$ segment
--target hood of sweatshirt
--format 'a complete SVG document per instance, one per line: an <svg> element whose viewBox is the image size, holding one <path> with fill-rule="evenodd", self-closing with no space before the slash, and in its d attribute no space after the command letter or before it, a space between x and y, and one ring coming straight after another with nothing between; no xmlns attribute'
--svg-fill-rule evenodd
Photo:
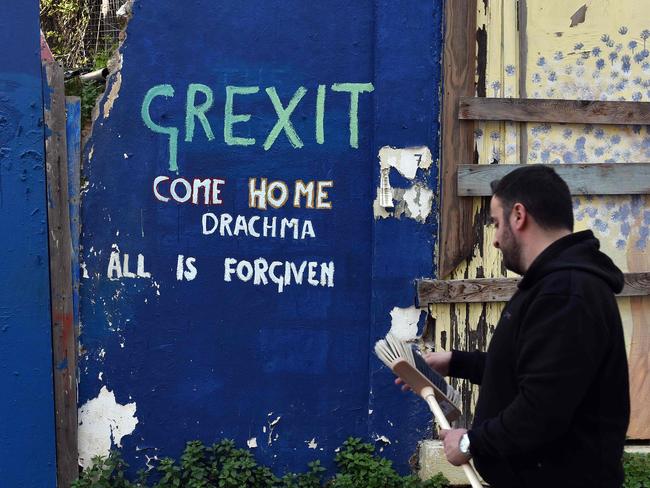
<svg viewBox="0 0 650 488"><path fill-rule="evenodd" d="M518 286L522 289L528 289L547 274L560 270L579 270L591 273L601 278L607 283L614 293L620 293L624 285L624 277L621 271L606 254L601 251L599 242L590 229L568 235L552 243L535 259L524 275Z"/></svg>

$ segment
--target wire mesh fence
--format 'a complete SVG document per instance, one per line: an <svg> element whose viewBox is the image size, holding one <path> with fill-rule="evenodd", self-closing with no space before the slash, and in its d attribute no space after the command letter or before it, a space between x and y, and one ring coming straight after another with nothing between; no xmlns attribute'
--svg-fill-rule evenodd
<svg viewBox="0 0 650 488"><path fill-rule="evenodd" d="M88 0L89 14L89 18L88 27L85 34L84 41L87 50L94 53L111 50L117 45L121 28L121 21L118 12L125 2L124 0Z"/></svg>
<svg viewBox="0 0 650 488"><path fill-rule="evenodd" d="M127 0L41 0L41 26L47 40L58 61L62 63L67 69L88 69L93 67L98 56L103 60L118 45L120 33L125 23L129 7Z"/></svg>

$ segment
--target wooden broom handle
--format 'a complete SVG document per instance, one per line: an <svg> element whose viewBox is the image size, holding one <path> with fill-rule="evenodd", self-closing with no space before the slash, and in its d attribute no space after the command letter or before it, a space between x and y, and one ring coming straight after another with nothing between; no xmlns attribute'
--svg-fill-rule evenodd
<svg viewBox="0 0 650 488"><path fill-rule="evenodd" d="M429 406L438 424L444 429L452 429L447 419L439 405L435 397L434 390L430 387L425 387L420 393ZM483 486L479 479L477 474L473 467L468 463L461 465L461 466L472 487L473 488L483 488Z"/></svg>

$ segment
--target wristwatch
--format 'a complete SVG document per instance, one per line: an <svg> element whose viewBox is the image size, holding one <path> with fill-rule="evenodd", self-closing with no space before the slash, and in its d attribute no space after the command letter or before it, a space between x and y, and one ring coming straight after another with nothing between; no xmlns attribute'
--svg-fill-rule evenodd
<svg viewBox="0 0 650 488"><path fill-rule="evenodd" d="M470 451L469 452L470 445L470 441L467 433L465 433L461 438L459 444L459 448L460 452L467 455Z"/></svg>

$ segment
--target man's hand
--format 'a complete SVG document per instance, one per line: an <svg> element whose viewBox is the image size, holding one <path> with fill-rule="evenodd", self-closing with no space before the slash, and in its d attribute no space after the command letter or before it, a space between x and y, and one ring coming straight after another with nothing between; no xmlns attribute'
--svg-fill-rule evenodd
<svg viewBox="0 0 650 488"><path fill-rule="evenodd" d="M451 359L452 352L433 352L422 355L427 364L435 371L443 376L447 376L449 372L449 366ZM401 378L397 378L394 383L401 387L403 391L407 391L411 389Z"/></svg>
<svg viewBox="0 0 650 488"><path fill-rule="evenodd" d="M444 451L447 459L452 465L459 466L466 463L470 460L471 456L470 454L464 454L459 450L460 438L468 431L465 429L450 429L452 430L441 429L438 434L443 441Z"/></svg>

